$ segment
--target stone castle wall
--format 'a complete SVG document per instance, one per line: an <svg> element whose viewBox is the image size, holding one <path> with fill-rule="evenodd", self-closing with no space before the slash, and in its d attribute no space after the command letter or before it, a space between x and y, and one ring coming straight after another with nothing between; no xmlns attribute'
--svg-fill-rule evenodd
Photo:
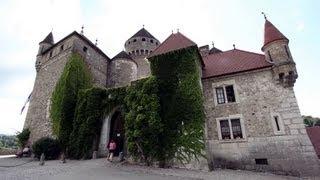
<svg viewBox="0 0 320 180"><path fill-rule="evenodd" d="M274 81L271 70L264 70L232 76L226 76L219 78L203 79L206 120L206 129L208 149L208 157L214 167L221 167L268 171L279 172L297 175L315 175L320 173L319 161L316 155L305 128L294 93L293 88L285 88ZM239 117L242 124L244 139L225 140L218 136L220 129L217 124L219 118ZM233 84L235 90L236 102L224 104L216 104L214 87ZM254 159L267 159L269 165L257 165ZM279 124L281 131L275 130L274 115L279 116Z"/></svg>
<svg viewBox="0 0 320 180"><path fill-rule="evenodd" d="M133 60L125 59L114 59L109 63L108 70L108 87L119 87L126 86L130 85L131 82L136 80L137 78L137 65Z"/></svg>
<svg viewBox="0 0 320 180"><path fill-rule="evenodd" d="M50 51L40 57L38 57L41 67L37 73L31 98L26 118L24 125L24 128L29 128L31 132L29 141L32 143L38 139L42 137L52 137L52 124L50 118L50 111L51 95L57 82L61 75L68 59L73 52L78 52L84 57L87 64L93 76L94 83L99 86L106 86L106 78L107 60L95 51L88 46L84 41L75 36L71 36L71 37L65 40L55 47ZM85 45L87 48L87 53L82 52ZM50 52L52 52L52 56L50 58ZM62 43L64 48L61 50Z"/></svg>

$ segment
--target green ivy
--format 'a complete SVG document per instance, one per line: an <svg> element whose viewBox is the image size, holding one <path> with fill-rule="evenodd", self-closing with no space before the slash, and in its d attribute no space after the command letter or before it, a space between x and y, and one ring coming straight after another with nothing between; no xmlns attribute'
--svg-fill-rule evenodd
<svg viewBox="0 0 320 180"><path fill-rule="evenodd" d="M160 159L160 165L165 166L167 162L175 158L184 163L189 162L193 158L197 158L200 156L204 156L202 153L204 149L204 122L203 99L200 82L199 63L200 57L196 46L194 46L165 54L153 57L150 59L151 65L151 73L157 78L159 89L159 95L161 107L160 115L164 125L163 132L160 139L160 146L163 148L159 150Z"/></svg>
<svg viewBox="0 0 320 180"><path fill-rule="evenodd" d="M74 53L70 56L60 78L57 83L52 95L51 102L51 111L50 116L52 120L54 134L57 136L64 150L67 147L70 135L72 131L73 125L74 114L78 97L78 92L82 89L86 89L91 87L91 76L81 55Z"/></svg>
<svg viewBox="0 0 320 180"><path fill-rule="evenodd" d="M96 87L95 87L81 91L79 94L77 105L75 113L75 118L73 124L73 128L72 132L70 136L68 151L69 157L77 159L86 159L91 157L93 150L97 150L100 133L101 130L103 117L111 111L115 106L123 104L123 97L125 93L125 88L109 89L102 88Z"/></svg>
<svg viewBox="0 0 320 180"><path fill-rule="evenodd" d="M125 100L127 111L125 117L125 128L127 140L128 150L131 156L139 160L141 160L147 164L151 164L153 161L158 159L158 152L161 148L159 142L160 135L163 131L163 125L159 114L160 112L160 108L159 99L157 95L158 91L157 81L156 81L155 77L149 77L149 78L137 81L132 86L127 89Z"/></svg>

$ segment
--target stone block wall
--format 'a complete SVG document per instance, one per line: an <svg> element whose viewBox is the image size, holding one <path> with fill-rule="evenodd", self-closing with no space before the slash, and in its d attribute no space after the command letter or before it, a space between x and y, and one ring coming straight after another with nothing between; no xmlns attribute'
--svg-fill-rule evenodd
<svg viewBox="0 0 320 180"><path fill-rule="evenodd" d="M73 52L77 52L81 54L85 59L85 61L89 68L93 76L94 84L100 86L105 87L106 83L107 59L102 56L91 48L86 42L82 40L77 36L74 35L66 39L58 44L44 55L36 57L41 65L39 71L37 72L33 90L24 126L24 128L29 128L31 132L29 140L31 144L38 139L42 137L53 137L52 130L52 125L50 117L50 112L51 96L55 86L62 73L67 61ZM87 46L87 53L83 53L83 46ZM61 49L61 45L63 45L64 49ZM52 54L50 57L50 52Z"/></svg>
<svg viewBox="0 0 320 180"><path fill-rule="evenodd" d="M126 86L130 85L131 81L135 81L137 78L137 65L133 60L125 59L114 59L109 63L108 70L108 87L119 87Z"/></svg>
<svg viewBox="0 0 320 180"><path fill-rule="evenodd" d="M239 74L235 76L227 76L202 80L204 89L205 102L204 104L206 116L206 136L207 140L209 161L212 161L214 167L224 167L231 168L267 171L272 171L278 173L284 173L296 175L315 175L320 173L320 166L313 147L307 135L295 96L293 88L285 88L274 81L271 69L269 69ZM219 129L217 121L221 118L234 116L241 117L242 127L244 138L240 139L227 140L219 138ZM235 90L236 102L224 104L217 104L214 88L223 85L229 85L233 84ZM275 130L274 115L279 116L279 124L281 131ZM267 159L269 165L261 165L256 164L255 159Z"/></svg>

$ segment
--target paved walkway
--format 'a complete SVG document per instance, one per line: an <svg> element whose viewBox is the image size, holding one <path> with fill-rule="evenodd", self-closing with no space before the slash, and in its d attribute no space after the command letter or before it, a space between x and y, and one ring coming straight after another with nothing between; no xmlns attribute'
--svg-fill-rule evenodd
<svg viewBox="0 0 320 180"><path fill-rule="evenodd" d="M226 170L218 170L211 172L196 171L192 170L178 169L165 169L127 165L123 165L110 163L103 159L79 161L67 161L67 163L63 164L58 161L46 161L45 166L40 166L38 161L29 161L32 159L25 158L19 159L10 157L12 158L0 158L0 180L19 180L25 179L40 180L45 179L74 180L86 180L90 179L105 180L123 180L127 179L134 180L196 180L205 180L220 179L226 180L230 179L243 180L257 180L255 179L264 180L293 180L298 178L287 176L280 176L267 173L260 173L248 171Z"/></svg>

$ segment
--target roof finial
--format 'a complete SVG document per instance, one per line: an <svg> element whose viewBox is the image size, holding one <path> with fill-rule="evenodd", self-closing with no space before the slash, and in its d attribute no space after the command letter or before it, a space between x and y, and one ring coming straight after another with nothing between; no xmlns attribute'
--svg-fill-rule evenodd
<svg viewBox="0 0 320 180"><path fill-rule="evenodd" d="M179 28L177 28L177 32L179 32Z"/></svg>
<svg viewBox="0 0 320 180"><path fill-rule="evenodd" d="M263 14L263 15L265 19L266 21L267 19L267 17L265 13L263 12L260 13Z"/></svg>
<svg viewBox="0 0 320 180"><path fill-rule="evenodd" d="M51 34L53 31L53 26L51 29Z"/></svg>
<svg viewBox="0 0 320 180"><path fill-rule="evenodd" d="M234 45L233 43L233 48L236 49L235 43Z"/></svg>
<svg viewBox="0 0 320 180"><path fill-rule="evenodd" d="M99 45L98 44L98 39L96 39L95 42L95 46Z"/></svg>
<svg viewBox="0 0 320 180"><path fill-rule="evenodd" d="M174 33L172 29L172 35Z"/></svg>
<svg viewBox="0 0 320 180"><path fill-rule="evenodd" d="M143 25L143 29L145 27L144 23Z"/></svg>
<svg viewBox="0 0 320 180"><path fill-rule="evenodd" d="M212 45L214 48L214 42L212 40Z"/></svg>
<svg viewBox="0 0 320 180"><path fill-rule="evenodd" d="M84 32L84 25L82 25L81 29L81 33L83 36Z"/></svg>

